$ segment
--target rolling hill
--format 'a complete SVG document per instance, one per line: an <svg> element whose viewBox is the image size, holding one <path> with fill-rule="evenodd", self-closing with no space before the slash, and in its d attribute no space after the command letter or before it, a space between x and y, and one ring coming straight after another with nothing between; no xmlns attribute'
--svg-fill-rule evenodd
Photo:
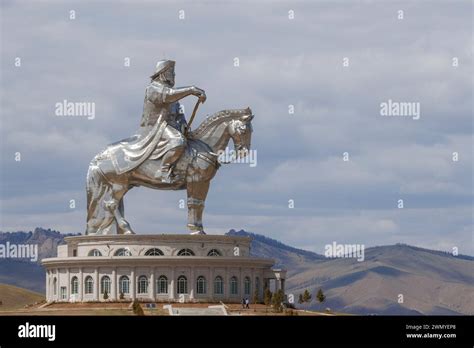
<svg viewBox="0 0 474 348"><path fill-rule="evenodd" d="M317 289L322 288L327 297L323 307L346 313L363 314L411 315L415 314L436 315L450 315L463 314L472 315L474 311L474 257L462 255L454 256L444 252L425 249L402 244L374 247L365 249L365 259L362 263L354 259L343 258L329 259L317 254L283 245L279 242L265 237L242 231L230 230L229 235L247 235L253 237L252 252L255 256L273 257L288 270L286 292L295 294L295 298L307 288L312 294L314 299ZM313 301L307 308L320 310L320 305ZM403 299L403 303L399 303L399 299Z"/></svg>

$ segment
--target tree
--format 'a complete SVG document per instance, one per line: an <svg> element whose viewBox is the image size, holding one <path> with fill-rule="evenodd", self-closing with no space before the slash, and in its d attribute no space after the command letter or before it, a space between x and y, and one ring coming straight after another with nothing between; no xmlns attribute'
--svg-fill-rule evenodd
<svg viewBox="0 0 474 348"><path fill-rule="evenodd" d="M267 305L267 306L271 304L272 300L272 292L267 288L265 288L264 293L264 304Z"/></svg>
<svg viewBox="0 0 474 348"><path fill-rule="evenodd" d="M326 297L324 294L322 289L320 288L317 293L316 296L317 299L320 304L321 304L325 301Z"/></svg>
<svg viewBox="0 0 474 348"><path fill-rule="evenodd" d="M304 303L303 294L300 293L299 295L298 302L299 304L303 304Z"/></svg>
<svg viewBox="0 0 474 348"><path fill-rule="evenodd" d="M305 289L304 293L303 294L303 302L306 303L310 303L312 298L312 296L308 290L309 289Z"/></svg>
<svg viewBox="0 0 474 348"><path fill-rule="evenodd" d="M253 297L253 303L257 304L259 301L259 296L258 289L255 289Z"/></svg>
<svg viewBox="0 0 474 348"><path fill-rule="evenodd" d="M106 300L109 298L107 291L105 290L103 294L103 299Z"/></svg>
<svg viewBox="0 0 474 348"><path fill-rule="evenodd" d="M135 299L132 305L133 311L135 314L139 316L143 316L144 314L144 312L138 301L138 300Z"/></svg>
<svg viewBox="0 0 474 348"><path fill-rule="evenodd" d="M283 302L285 297L284 293L282 289L280 289L273 295L272 300L273 310L278 313L282 312L283 308Z"/></svg>

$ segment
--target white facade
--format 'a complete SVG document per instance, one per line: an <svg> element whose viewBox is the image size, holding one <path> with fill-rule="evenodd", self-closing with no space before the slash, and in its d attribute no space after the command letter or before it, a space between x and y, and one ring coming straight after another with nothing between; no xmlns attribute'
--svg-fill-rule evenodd
<svg viewBox="0 0 474 348"><path fill-rule="evenodd" d="M239 302L244 298L253 299L257 290L259 300L263 299L264 288L269 286L271 278L275 280L275 290L284 289L286 270L272 270L273 260L250 257L250 238L244 237L204 235L102 235L100 236L82 236L65 238L67 244L58 246L58 257L43 260L43 264L46 269L46 297L48 302L73 302L135 300L157 302Z"/></svg>

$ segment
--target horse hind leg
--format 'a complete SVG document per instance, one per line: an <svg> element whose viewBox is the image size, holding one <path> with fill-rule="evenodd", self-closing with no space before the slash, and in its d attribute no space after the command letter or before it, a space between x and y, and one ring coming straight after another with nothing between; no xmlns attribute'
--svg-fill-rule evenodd
<svg viewBox="0 0 474 348"><path fill-rule="evenodd" d="M87 235L104 234L109 234L114 220L114 215L106 208L106 203L111 197L113 191L111 185L108 184L102 174L97 164L94 164L89 167L87 178L87 228L85 234Z"/></svg>

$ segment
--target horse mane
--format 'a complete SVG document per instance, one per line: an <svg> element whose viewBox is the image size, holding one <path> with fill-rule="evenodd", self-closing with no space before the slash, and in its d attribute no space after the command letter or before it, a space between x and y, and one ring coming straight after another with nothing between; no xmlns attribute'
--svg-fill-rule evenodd
<svg viewBox="0 0 474 348"><path fill-rule="evenodd" d="M247 114L251 114L250 107L245 109L232 109L222 110L215 113L207 117L195 130L190 133L196 137L200 136L202 133L217 123L222 121L222 119L233 118L237 115L238 116L243 116Z"/></svg>

